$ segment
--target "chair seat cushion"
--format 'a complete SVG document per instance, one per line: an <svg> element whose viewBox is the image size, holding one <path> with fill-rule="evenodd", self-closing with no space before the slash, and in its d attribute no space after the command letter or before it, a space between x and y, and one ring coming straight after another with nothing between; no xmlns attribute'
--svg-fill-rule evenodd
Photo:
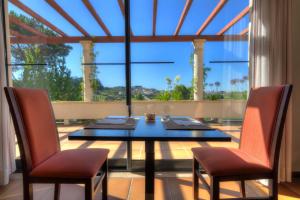
<svg viewBox="0 0 300 200"><path fill-rule="evenodd" d="M194 148L192 149L195 159L197 160L207 173L213 176L233 176L254 174L256 175L267 174L271 173L271 168L264 165L257 159L246 153L241 151L240 149L226 148L219 147L215 148L206 147L200 148Z"/></svg>
<svg viewBox="0 0 300 200"><path fill-rule="evenodd" d="M30 176L35 177L41 177L62 178L90 178L96 175L101 167L104 163L108 156L109 150L105 149L76 149L72 150L67 150L59 152L40 164L32 170Z"/></svg>

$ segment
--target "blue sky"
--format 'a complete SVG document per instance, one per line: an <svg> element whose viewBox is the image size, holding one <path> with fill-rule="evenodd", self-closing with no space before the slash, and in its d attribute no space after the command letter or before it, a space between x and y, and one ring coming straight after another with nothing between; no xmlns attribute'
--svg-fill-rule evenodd
<svg viewBox="0 0 300 200"><path fill-rule="evenodd" d="M132 43L132 61L171 61L175 64L153 65L132 65L132 85L140 85L151 88L166 89L165 78L168 77L174 79L178 74L181 78L181 83L190 86L192 78L192 68L190 65L190 56L193 51L193 46L191 42L175 42L170 43ZM230 80L236 78L241 78L248 75L248 66L246 63L240 64L212 64L211 61L219 60L248 60L248 46L247 42L206 42L204 49L204 58L205 66L211 67L211 72L209 72L207 82L210 83L217 81L221 81L221 89L226 90L231 90ZM172 35L175 30L183 8L185 4L185 0L158 0L157 31L157 35ZM90 1L107 26L111 33L115 36L124 35L124 20L122 15L118 6L117 0L90 0ZM152 0L131 0L131 24L134 35L151 35L152 31ZM217 4L220 0L194 0L180 32L181 35L194 35L206 18ZM91 35L103 36L106 35L86 9L81 0L56 0L57 3L64 8L66 12L70 15ZM69 23L44 1L36 0L20 0L25 4L68 34L72 36L79 36L82 34ZM202 34L207 35L215 34L219 31L230 21L248 5L249 0L229 0L222 10L215 18L213 22L206 28ZM116 43L99 43L94 45L97 53L96 62L124 62L125 58L124 44ZM98 77L105 86L125 86L125 66L98 66L99 73ZM82 53L82 49L80 44L69 44L74 48L67 58L67 65L71 70L73 76L82 77L81 61ZM224 34L238 34L248 26L249 16L247 15ZM24 13L10 3L8 8L19 13Z"/></svg>

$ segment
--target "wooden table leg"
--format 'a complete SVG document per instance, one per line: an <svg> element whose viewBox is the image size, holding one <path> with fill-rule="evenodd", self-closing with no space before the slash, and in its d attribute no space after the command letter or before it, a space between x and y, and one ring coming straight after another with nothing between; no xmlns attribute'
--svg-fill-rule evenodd
<svg viewBox="0 0 300 200"><path fill-rule="evenodd" d="M154 144L154 141L145 141L146 160L145 161L145 199L148 200L154 200L154 187L155 173L155 169L154 165L155 161Z"/></svg>

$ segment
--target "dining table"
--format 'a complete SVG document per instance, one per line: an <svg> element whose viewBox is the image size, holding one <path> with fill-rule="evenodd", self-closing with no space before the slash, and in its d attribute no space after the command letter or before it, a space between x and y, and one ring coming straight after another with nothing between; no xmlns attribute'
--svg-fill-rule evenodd
<svg viewBox="0 0 300 200"><path fill-rule="evenodd" d="M133 117L136 119L136 126L132 129L126 129L121 127L117 129L111 129L107 128L103 129L98 127L92 128L84 128L73 132L68 135L69 140L103 141L125 141L129 142L136 141L145 141L145 200L154 200L154 193L155 189L154 185L155 175L155 142L168 142L175 141L186 142L190 141L205 142L227 142L231 141L231 136L219 130L211 128L205 128L201 130L182 129L178 130L174 129L171 130L166 128L163 122L162 117L157 117L152 121L148 121L142 116Z"/></svg>

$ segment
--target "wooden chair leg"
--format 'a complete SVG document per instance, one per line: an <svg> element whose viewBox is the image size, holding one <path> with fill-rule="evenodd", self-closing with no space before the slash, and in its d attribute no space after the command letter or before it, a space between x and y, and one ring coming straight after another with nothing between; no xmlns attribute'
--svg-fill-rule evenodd
<svg viewBox="0 0 300 200"><path fill-rule="evenodd" d="M55 184L54 195L54 200L59 200L60 199L60 195L61 185L58 183Z"/></svg>
<svg viewBox="0 0 300 200"><path fill-rule="evenodd" d="M26 200L33 200L33 186L32 184L25 180L23 180L23 199Z"/></svg>
<svg viewBox="0 0 300 200"><path fill-rule="evenodd" d="M278 179L276 176L273 180L272 178L272 183L270 188L271 192L270 193L273 200L278 200Z"/></svg>
<svg viewBox="0 0 300 200"><path fill-rule="evenodd" d="M220 198L220 189L219 185L220 187L219 180L217 178L213 177L211 177L210 193L210 199L213 200L219 200Z"/></svg>
<svg viewBox="0 0 300 200"><path fill-rule="evenodd" d="M241 182L241 189L242 197L245 198L246 198L246 193L245 182L243 179Z"/></svg>
<svg viewBox="0 0 300 200"><path fill-rule="evenodd" d="M92 192L93 194L92 182L90 179L89 181L85 183L85 200L92 200Z"/></svg>
<svg viewBox="0 0 300 200"><path fill-rule="evenodd" d="M199 171L199 164L198 162L194 157L193 162L193 186L194 200L197 200L199 195L199 178L196 172L197 172L198 169Z"/></svg>
<svg viewBox="0 0 300 200"><path fill-rule="evenodd" d="M102 200L107 200L108 196L108 166L107 159L103 166L103 170L105 174L103 179L102 182Z"/></svg>

